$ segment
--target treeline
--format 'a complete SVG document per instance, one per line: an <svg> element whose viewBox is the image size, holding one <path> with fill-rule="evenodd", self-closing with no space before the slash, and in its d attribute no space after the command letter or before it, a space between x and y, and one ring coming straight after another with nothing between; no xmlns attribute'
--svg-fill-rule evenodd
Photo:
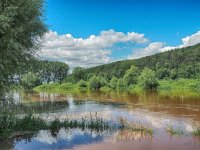
<svg viewBox="0 0 200 150"><path fill-rule="evenodd" d="M19 81L22 86L27 89L30 89L36 86L44 83L57 82L61 83L67 76L68 75L69 67L67 64L60 62L46 61L42 61L36 60L38 61L34 61L32 65L30 65L30 68L23 73L24 74L19 75Z"/></svg>
<svg viewBox="0 0 200 150"><path fill-rule="evenodd" d="M200 76L200 44L197 45L188 47L169 51L138 59L134 60L130 60L120 61L108 64L98 66L86 69L78 67L79 68L75 68L72 74L66 78L66 81L75 83L81 80L89 80L93 75L102 77L109 81L114 77L118 78L123 78L127 71L133 65L138 68L138 72L143 72L144 68L148 68L155 72L156 77L160 80L167 79L171 79L173 80L181 78L185 78L189 79L194 78L199 78Z"/></svg>

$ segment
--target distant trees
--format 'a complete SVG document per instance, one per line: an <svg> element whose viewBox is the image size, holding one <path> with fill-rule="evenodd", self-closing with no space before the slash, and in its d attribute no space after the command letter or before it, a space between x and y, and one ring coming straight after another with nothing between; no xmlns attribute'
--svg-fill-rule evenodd
<svg viewBox="0 0 200 150"><path fill-rule="evenodd" d="M41 79L38 75L33 73L34 72L30 72L26 74L24 74L21 78L21 85L26 89L32 89L32 88L37 86L41 84Z"/></svg>
<svg viewBox="0 0 200 150"><path fill-rule="evenodd" d="M53 82L58 82L61 84L64 79L68 75L69 67L67 64L61 62L45 61L35 61L35 64L32 64L34 69L28 69L27 72L21 75L20 76L20 84L24 86L25 88L29 88L39 85L37 84L41 84L44 82L48 83Z"/></svg>
<svg viewBox="0 0 200 150"><path fill-rule="evenodd" d="M60 62L44 61L40 61L40 66L39 70L38 70L41 76L43 82L47 82L48 83L52 81L53 82L59 82L61 85L61 83L64 79L68 75L69 67L67 64Z"/></svg>
<svg viewBox="0 0 200 150"><path fill-rule="evenodd" d="M85 79L84 72L85 69L81 67L78 67L74 68L74 69L72 73L73 78L74 82L77 82L81 80L81 79Z"/></svg>
<svg viewBox="0 0 200 150"><path fill-rule="evenodd" d="M103 76L107 81L110 81L113 77L117 77L119 79L124 77L126 84L135 83L129 79L130 75L132 74L128 73L131 69L133 72L134 68L130 69L133 64L137 69L139 73L146 67L156 72L156 77L160 80L166 79L170 79L175 80L181 78L197 78L197 77L200 73L200 58L200 44L194 46L178 49L165 52L146 57L138 59L132 60L128 60L120 61L108 64L98 66L86 69L83 70L84 80L88 80L93 75L99 76ZM136 71L136 75L135 78L137 76L137 72ZM125 74L127 74L125 78Z"/></svg>

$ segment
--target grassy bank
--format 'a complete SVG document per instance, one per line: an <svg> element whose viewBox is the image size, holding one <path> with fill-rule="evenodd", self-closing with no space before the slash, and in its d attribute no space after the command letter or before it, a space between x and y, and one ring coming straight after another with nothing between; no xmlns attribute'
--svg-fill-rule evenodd
<svg viewBox="0 0 200 150"><path fill-rule="evenodd" d="M85 91L89 88L85 87L79 87L78 84L66 83L58 84L60 83L52 83L48 84L45 84L38 86L32 89L35 91L39 91L52 92L50 91L58 92L67 91L71 92L80 91Z"/></svg>
<svg viewBox="0 0 200 150"><path fill-rule="evenodd" d="M187 94L191 93L191 95L195 95L193 94L200 91L200 80L196 79L180 79L178 80L161 80L159 81L159 85L157 88L157 90L164 94L167 94L167 92L173 95L182 95L183 93L187 93ZM67 91L71 92L80 91L85 91L89 90L89 88L87 82L85 87L80 87L79 84L66 83L60 84L56 83L52 83L50 84L45 84L35 87L34 90L37 91L49 92L51 91L58 92ZM101 87L99 90L103 92L109 92L112 90L124 91L133 92L138 92L143 91L145 90L138 85L131 85L128 87L118 88L112 89L108 84L107 86ZM183 91L187 91L188 92L185 92ZM194 93L192 93L193 91Z"/></svg>

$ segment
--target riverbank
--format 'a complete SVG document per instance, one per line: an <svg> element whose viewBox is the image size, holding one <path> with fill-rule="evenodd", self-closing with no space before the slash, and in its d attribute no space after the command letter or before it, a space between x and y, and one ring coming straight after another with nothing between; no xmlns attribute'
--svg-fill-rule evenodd
<svg viewBox="0 0 200 150"><path fill-rule="evenodd" d="M200 80L196 79L180 79L178 80L160 80L159 82L159 86L157 87L157 91L158 91L163 95L167 94L172 95L190 96L195 95L199 95L197 94L200 90ZM44 92L52 92L50 91L59 92L66 92L64 91L73 92L79 92L86 91L90 90L87 83L86 82L85 87L80 87L80 85L79 84L65 83L60 84L58 83L51 83L49 84L44 84L36 87L32 90L39 92L41 91ZM107 86L101 87L99 90L102 92L109 92L115 90L115 91L119 91L135 92L137 93L143 91L147 91L138 85L131 85L128 87L119 88L113 89L108 85Z"/></svg>

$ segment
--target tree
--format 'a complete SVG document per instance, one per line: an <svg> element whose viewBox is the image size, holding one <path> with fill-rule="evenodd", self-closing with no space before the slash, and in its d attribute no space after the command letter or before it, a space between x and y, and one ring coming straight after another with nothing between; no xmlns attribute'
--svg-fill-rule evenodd
<svg viewBox="0 0 200 150"><path fill-rule="evenodd" d="M137 84L138 76L139 76L139 72L138 68L133 65L132 65L130 69L128 70L127 71L123 78L124 82L125 85L129 86L131 84Z"/></svg>
<svg viewBox="0 0 200 150"><path fill-rule="evenodd" d="M26 89L32 89L32 88L41 84L41 80L38 75L35 74L31 72L28 73L23 75L20 82L22 86Z"/></svg>
<svg viewBox="0 0 200 150"><path fill-rule="evenodd" d="M142 72L140 76L138 77L138 81L140 86L145 89L153 89L158 88L156 87L160 84L158 84L158 80L157 79L154 71L148 68L145 68Z"/></svg>
<svg viewBox="0 0 200 150"><path fill-rule="evenodd" d="M83 80L81 80L78 82L78 86L81 87L87 87L87 82Z"/></svg>
<svg viewBox="0 0 200 150"><path fill-rule="evenodd" d="M112 89L116 89L117 88L118 78L114 77L113 77L110 82L110 86Z"/></svg>
<svg viewBox="0 0 200 150"><path fill-rule="evenodd" d="M74 78L75 82L81 81L79 80L84 79L84 68L80 67L76 67L75 69L74 67L73 73L72 71L73 76L75 79Z"/></svg>
<svg viewBox="0 0 200 150"><path fill-rule="evenodd" d="M89 88L92 89L101 89L99 88L103 87L107 85L107 80L106 82L105 78L98 76L93 76L93 77L89 79Z"/></svg>
<svg viewBox="0 0 200 150"><path fill-rule="evenodd" d="M43 0L1 0L0 3L0 61L0 86L6 85L10 81L9 79L14 77L16 74L20 74L21 70L23 70L27 67L31 60L34 56L36 51L40 48L40 42L44 34L48 30L44 22L44 15Z"/></svg>
<svg viewBox="0 0 200 150"><path fill-rule="evenodd" d="M58 67L56 71L57 71L57 78L60 84L61 84L64 79L68 74L69 66L67 64L63 63L59 63Z"/></svg>
<svg viewBox="0 0 200 150"><path fill-rule="evenodd" d="M119 80L118 78L117 87L118 88L123 88L127 86L125 85L123 79L121 77Z"/></svg>

